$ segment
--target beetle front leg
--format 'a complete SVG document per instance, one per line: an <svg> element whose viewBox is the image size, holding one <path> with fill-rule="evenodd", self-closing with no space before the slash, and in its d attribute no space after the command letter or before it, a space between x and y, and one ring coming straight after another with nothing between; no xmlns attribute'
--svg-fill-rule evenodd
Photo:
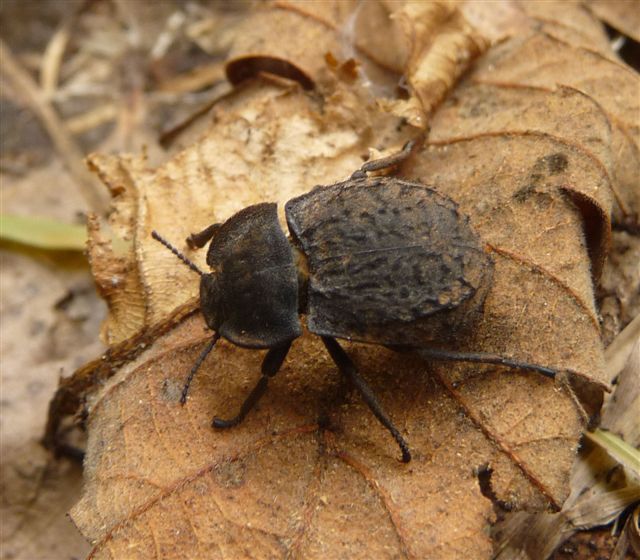
<svg viewBox="0 0 640 560"><path fill-rule="evenodd" d="M215 417L212 422L212 427L220 429L233 427L241 423L250 410L254 407L265 392L267 388L269 378L274 376L279 370L291 346L291 341L285 345L270 349L266 355L261 366L262 376L242 405L239 413L233 418L226 420Z"/></svg>
<svg viewBox="0 0 640 560"><path fill-rule="evenodd" d="M401 449L403 462L408 463L411 459L411 454L408 445L397 429L382 408L372 390L358 372L355 366L343 349L335 339L322 336L322 340L333 360L343 375L351 381L373 413L382 425L389 431L396 441Z"/></svg>

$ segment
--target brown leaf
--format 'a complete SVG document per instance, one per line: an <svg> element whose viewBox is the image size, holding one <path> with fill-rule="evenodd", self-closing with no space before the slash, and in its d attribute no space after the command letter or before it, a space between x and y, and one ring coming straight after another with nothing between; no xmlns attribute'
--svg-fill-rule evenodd
<svg viewBox="0 0 640 560"><path fill-rule="evenodd" d="M108 344L118 343L138 332L148 323L143 290L136 263L135 246L135 224L138 208L133 182L138 175L144 173L145 158L112 157L95 154L88 158L88 164L91 170L95 172L109 189L113 198L113 210L109 222L109 228L102 227L96 215L91 215L88 220L89 240L87 249L95 281L99 292L109 305L109 315L102 327L103 337Z"/></svg>
<svg viewBox="0 0 640 560"><path fill-rule="evenodd" d="M402 32L390 15L400 5L386 5L382 2L333 1L311 2L296 0L278 0L268 3L245 18L236 30L226 69L229 80L234 84L260 73L272 73L297 81L307 89L326 80L327 72L322 55L330 54L339 59L357 58L363 73L377 90L386 89L391 96L405 65L407 50Z"/></svg>
<svg viewBox="0 0 640 560"><path fill-rule="evenodd" d="M197 277L149 235L155 228L204 268L204 253L185 249L184 237L253 203L266 200L285 201L317 184L333 183L357 169L368 146L397 147L413 134L371 100L371 90L325 69L325 46L337 38L326 30L344 24L342 6L323 18L305 13L310 5L278 2L255 14L261 32L270 33L258 55L289 60L279 49L291 38L294 47L310 19L315 21L299 65L317 91L310 95L288 81L256 79L215 104L212 127L197 141L155 170L120 158L102 166L120 199L111 226L133 245L115 265L97 237L92 252L102 287L114 267L132 266L135 324L125 315L126 303L109 294L115 310L109 327L113 340L139 333L116 347L118 372L98 361L81 370L89 400L86 492L71 517L94 545L93 557L310 557L487 558L493 547L486 530L495 518L494 507L553 509L561 507L583 423L580 408L568 383L591 391L590 409L597 405L605 385L599 327L592 290L607 249L613 187L622 212L632 215L636 201L625 178L637 161L620 164L615 138L633 139L632 99L607 106L610 82L574 71L569 59L588 60L594 73L604 71L625 96L635 82L609 59L542 34L504 42L488 52L475 71L434 115L430 140L401 170L404 175L433 185L456 200L480 234L495 261L495 281L488 296L483 319L471 335L456 341L456 348L495 353L578 373L577 378L553 383L534 374L498 367L427 363L414 354L398 354L377 346L348 345L348 352L412 447L414 461L400 465L397 446L357 396L348 391L316 337L307 334L298 340L265 397L240 426L224 432L210 429L212 415L234 415L258 377L262 352L242 350L222 340L197 375L186 407L178 403L184 378L211 335L198 315L167 315L197 293ZM431 110L416 90L413 102L426 114ZM238 58L256 48L236 45Z"/></svg>
<svg viewBox="0 0 640 560"><path fill-rule="evenodd" d="M508 243L511 250L541 251L537 258L527 255L531 260L556 268L563 281L574 285L573 290L583 294L583 301L593 309L590 280L587 276L569 268L566 258L578 258L582 241L579 237L556 229L547 234L547 244L531 245L513 237L513 229L526 230L525 236L534 232L530 198L549 188L560 193L563 188L584 214L585 231L595 279L599 277L608 248L610 226L608 213L612 204L610 171L612 166L610 124L598 103L578 90L563 88L553 90L523 86L517 84L499 85L477 84L473 76L466 85L458 88L433 119L430 140L439 147L454 143L463 154L473 144L479 145L480 157L489 158L486 169L502 171L496 181L507 180L511 186L486 186L493 192L484 194L486 198L512 197L514 204L509 205L508 223L498 230L487 231L487 242L498 241L494 236L502 236L502 243ZM552 263L545 256L555 251L562 237L571 237L575 246L566 250L566 257L555 254ZM478 168L477 155L463 157L467 162L454 162L470 169ZM540 150L539 158L533 162L525 145L548 146ZM496 150L482 150L483 145L495 145ZM488 213L495 209L495 203L483 210ZM509 169L523 169L516 177ZM474 190L473 185L457 189ZM507 142L507 150L498 147ZM487 175L476 180L486 181Z"/></svg>
<svg viewBox="0 0 640 560"><path fill-rule="evenodd" d="M624 0L585 0L585 4L595 15L608 23L608 24L636 41L640 41L640 14L637 4Z"/></svg>
<svg viewBox="0 0 640 560"><path fill-rule="evenodd" d="M613 457L621 458L592 442L611 441L603 437L606 432L597 429L597 434L588 431L571 476L571 493L559 513L536 513L516 512L507 515L495 528L498 559L521 557L546 559L566 540L578 531L606 525L619 518L628 507L639 501L640 491L633 468L626 468L633 460L619 464ZM640 317L635 323L631 323L607 350L608 370L616 362L611 351L630 357L628 363L620 373L619 383L603 408L602 428L622 435L629 446L637 446L639 438L635 400L639 400L638 378L640 351L640 342L636 343L633 350L621 351L629 334L637 341L640 328ZM618 546L622 547L626 545L622 537Z"/></svg>
<svg viewBox="0 0 640 560"><path fill-rule="evenodd" d="M516 2L512 1L488 3L484 2L465 2L460 5L460 9L466 19L476 30L496 44L508 39L543 33L575 46L597 51L604 56L615 59L606 30L596 18L576 2L570 6L561 0L549 0L542 2L535 0L522 0Z"/></svg>
<svg viewBox="0 0 640 560"><path fill-rule="evenodd" d="M611 130L611 153L615 155L611 172L611 185L616 201L617 219L638 223L638 209L640 205L640 191L637 187L637 178L640 174L640 123L637 117L640 111L640 99L637 94L640 85L637 73L623 64L613 61L601 53L575 46L548 35L536 33L499 45L480 61L474 75L475 81L504 86L512 85L537 87L552 90L561 85L573 87L592 98L601 105L610 122Z"/></svg>
<svg viewBox="0 0 640 560"><path fill-rule="evenodd" d="M408 100L387 102L396 114L405 118L413 125L420 128L426 128L428 124L427 118L434 110L454 84L469 67L472 61L488 47L487 39L475 31L455 5L436 2L406 2L403 8L392 14L403 30L409 53L405 71L406 80L412 94Z"/></svg>

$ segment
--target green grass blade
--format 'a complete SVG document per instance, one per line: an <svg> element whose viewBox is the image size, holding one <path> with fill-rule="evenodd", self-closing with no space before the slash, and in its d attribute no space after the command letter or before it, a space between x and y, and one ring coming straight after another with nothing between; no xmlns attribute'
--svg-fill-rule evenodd
<svg viewBox="0 0 640 560"><path fill-rule="evenodd" d="M69 224L45 218L18 216L2 214L0 218L0 240L9 241L41 249L50 250L84 251L87 238L86 226L81 225Z"/></svg>
<svg viewBox="0 0 640 560"><path fill-rule="evenodd" d="M616 435L605 430L597 429L593 432L585 432L585 436L603 449L616 461L624 467L629 470L636 480L640 480L640 451L627 443Z"/></svg>

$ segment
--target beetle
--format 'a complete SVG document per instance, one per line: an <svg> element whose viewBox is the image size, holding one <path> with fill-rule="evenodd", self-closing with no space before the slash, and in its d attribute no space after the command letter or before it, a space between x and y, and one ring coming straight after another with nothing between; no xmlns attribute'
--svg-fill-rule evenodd
<svg viewBox="0 0 640 560"><path fill-rule="evenodd" d="M212 272L204 272L155 230L151 235L200 276L200 307L206 323L214 334L187 376L180 400L184 406L195 373L221 337L238 346L253 349L268 349L261 366L262 376L232 419L213 418L212 426L221 430L239 424L267 390L268 380L278 372L294 340L302 334L299 315L307 314L307 330L319 336L338 369L354 386L377 419L388 430L399 446L405 463L411 460L410 448L336 338L383 345L396 349L420 348L420 355L442 360L499 364L534 371L554 379L556 370L487 353L464 353L436 348L445 335L454 336L472 326L482 312L484 299L491 285L494 264L468 219L453 200L421 182L407 181L390 176L370 176L369 172L393 167L410 155L414 143L408 142L400 153L366 163L346 181L318 187L285 203L285 213L290 239L280 226L276 203L262 203L246 207L221 224L214 224L187 238L187 244L194 249L209 244L206 261Z"/></svg>

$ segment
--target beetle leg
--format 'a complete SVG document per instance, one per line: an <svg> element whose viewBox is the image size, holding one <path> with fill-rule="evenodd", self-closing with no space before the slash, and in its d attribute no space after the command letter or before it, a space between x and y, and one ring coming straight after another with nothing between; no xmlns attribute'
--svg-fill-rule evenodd
<svg viewBox="0 0 640 560"><path fill-rule="evenodd" d="M554 379L557 375L557 371L551 368L544 366L516 360L501 356L496 354L484 353L474 353L460 352L427 348L419 348L413 350L419 355L427 359L431 358L436 360L494 364L532 371L539 373L549 378Z"/></svg>
<svg viewBox="0 0 640 560"><path fill-rule="evenodd" d="M192 381L195 375L207 356L211 351L220 337L219 333L215 333L209 343L202 352L196 361L191 370L184 384L180 400L180 402L183 406L186 403L187 395Z"/></svg>
<svg viewBox="0 0 640 560"><path fill-rule="evenodd" d="M205 246L207 242L211 240L221 225L220 223L214 223L203 230L197 233L192 233L187 237L186 242L189 247L193 249L197 248L201 248Z"/></svg>
<svg viewBox="0 0 640 560"><path fill-rule="evenodd" d="M291 346L291 341L286 344L270 349L264 358L261 369L263 375L242 405L239 413L233 418L226 420L215 417L212 422L212 426L219 429L232 427L240 423L244 419L247 414L256 404L265 392L267 388L269 378L274 376L279 370Z"/></svg>
<svg viewBox="0 0 640 560"><path fill-rule="evenodd" d="M402 461L406 463L411 460L411 454L408 445L390 419L386 414L379 403L375 395L364 379L359 374L355 366L338 342L334 338L322 336L322 340L333 360L338 367L342 374L350 380L356 388L372 412L380 422L392 435L400 447L402 454Z"/></svg>
<svg viewBox="0 0 640 560"><path fill-rule="evenodd" d="M353 173L350 179L355 179L364 178L368 172L376 171L399 165L409 157L417 143L417 139L412 139L406 143L400 151L379 159L366 162L362 165L360 169Z"/></svg>

